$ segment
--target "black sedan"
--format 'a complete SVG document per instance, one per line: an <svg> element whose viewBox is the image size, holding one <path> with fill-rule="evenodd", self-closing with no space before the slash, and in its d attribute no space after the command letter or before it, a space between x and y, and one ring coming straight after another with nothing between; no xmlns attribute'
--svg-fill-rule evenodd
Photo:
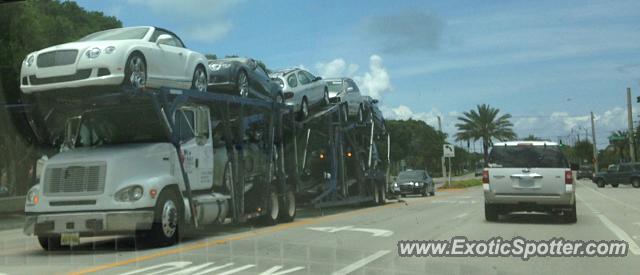
<svg viewBox="0 0 640 275"><path fill-rule="evenodd" d="M208 90L214 92L221 91L244 97L249 97L263 99L269 101L276 100L279 102L284 102L280 86L269 78L268 74L264 68L257 63L254 59L237 57L238 58L228 58L212 60L208 60L208 67L209 77Z"/></svg>
<svg viewBox="0 0 640 275"><path fill-rule="evenodd" d="M435 195L435 185L432 179L425 170L409 170L400 172L394 184L394 193L399 194L403 197L409 194L419 194L423 196L431 195L431 196Z"/></svg>

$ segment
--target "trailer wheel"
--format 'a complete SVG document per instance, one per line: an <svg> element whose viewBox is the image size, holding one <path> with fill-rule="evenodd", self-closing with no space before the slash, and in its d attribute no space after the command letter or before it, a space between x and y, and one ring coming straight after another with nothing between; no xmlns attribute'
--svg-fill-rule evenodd
<svg viewBox="0 0 640 275"><path fill-rule="evenodd" d="M280 204L282 205L279 215L282 222L290 222L294 220L296 215L296 205L295 194L292 190L288 190L282 197Z"/></svg>
<svg viewBox="0 0 640 275"><path fill-rule="evenodd" d="M280 205L279 204L280 200L278 194L276 190L272 190L267 202L267 207L266 207L264 215L262 217L262 223L265 225L274 225L278 223L280 209ZM276 188L271 188L274 189Z"/></svg>
<svg viewBox="0 0 640 275"><path fill-rule="evenodd" d="M53 236L38 236L38 240L40 245L44 250L48 251L52 251L59 250L61 247L61 238L58 234Z"/></svg>
<svg viewBox="0 0 640 275"><path fill-rule="evenodd" d="M173 190L164 190L160 195L154 211L155 218L151 230L145 235L147 243L153 243L159 246L165 246L172 245L178 242L180 220L182 216L180 211L178 195Z"/></svg>

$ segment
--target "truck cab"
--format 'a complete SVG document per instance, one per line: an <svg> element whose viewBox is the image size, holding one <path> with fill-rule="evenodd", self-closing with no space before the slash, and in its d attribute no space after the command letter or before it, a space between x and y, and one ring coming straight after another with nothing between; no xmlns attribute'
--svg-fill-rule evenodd
<svg viewBox="0 0 640 275"><path fill-rule="evenodd" d="M64 245L78 244L80 237L123 234L134 234L160 244L171 244L177 241L179 226L189 219L193 213L184 194L187 190L184 179L185 174L198 207L195 212L197 222L209 224L222 223L227 215L229 196L222 193L233 185L228 179L230 175L226 147L221 144L221 138L215 134L208 106L188 105L179 108L173 114L180 146L179 153L166 134L166 117L159 116L150 105L115 107L88 110L67 120L65 131L65 141L59 153L45 160L39 183L29 190L26 201L26 219L24 232L29 235L36 235L44 249L54 249Z"/></svg>

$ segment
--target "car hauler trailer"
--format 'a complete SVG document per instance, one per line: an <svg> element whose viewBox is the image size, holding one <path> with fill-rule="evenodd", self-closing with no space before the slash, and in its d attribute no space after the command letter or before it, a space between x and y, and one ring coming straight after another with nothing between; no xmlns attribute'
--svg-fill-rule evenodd
<svg viewBox="0 0 640 275"><path fill-rule="evenodd" d="M221 224L228 216L235 223L251 220L260 220L268 225L295 219L295 181L287 181L280 158L283 154L281 133L282 119L289 111L283 104L216 93L204 93L193 90L165 89L132 90L121 88L115 88L97 95L84 94L81 98L66 97L54 92L48 97L40 97L34 105L38 107L41 120L59 124L64 120L64 137L61 151L46 162L40 181L27 195L25 233L37 236L44 249L55 249L63 245L77 245L80 237L134 233L143 240L155 244L168 245L178 241L180 231L187 227L203 228L210 224Z"/></svg>
<svg viewBox="0 0 640 275"><path fill-rule="evenodd" d="M362 121L350 121L347 115L345 102L337 102L310 116L303 121L290 123L293 127L284 129L289 131L284 136L292 139L285 144L293 145L295 167L289 167L290 172L294 170L298 188L298 197L317 208L336 206L368 202L379 204L385 204L389 169L389 137L382 122L377 122L373 119L372 112ZM380 155L381 150L386 153Z"/></svg>

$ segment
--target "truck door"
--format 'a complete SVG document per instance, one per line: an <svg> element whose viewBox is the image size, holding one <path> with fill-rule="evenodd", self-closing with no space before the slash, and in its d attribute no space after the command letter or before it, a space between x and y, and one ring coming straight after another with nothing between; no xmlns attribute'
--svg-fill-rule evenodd
<svg viewBox="0 0 640 275"><path fill-rule="evenodd" d="M208 129L209 124L208 117L208 110L195 107L183 107L178 110L175 115L176 128L179 132L178 133L181 144L182 153L184 157L184 167L189 179L192 190L202 190L211 188L213 181L213 153L210 132ZM203 120L206 115L206 122Z"/></svg>

